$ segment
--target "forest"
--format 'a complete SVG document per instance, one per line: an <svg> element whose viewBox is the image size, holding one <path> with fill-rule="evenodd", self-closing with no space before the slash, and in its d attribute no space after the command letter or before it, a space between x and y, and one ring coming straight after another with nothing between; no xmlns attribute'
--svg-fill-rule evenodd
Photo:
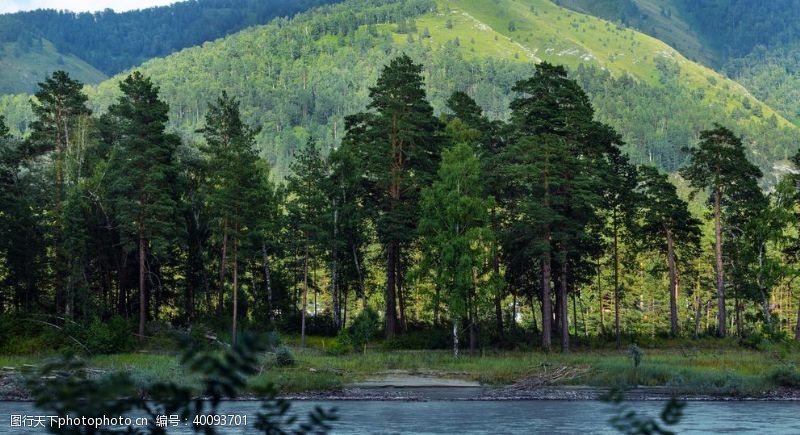
<svg viewBox="0 0 800 435"><path fill-rule="evenodd" d="M60 52L74 55L108 75L116 74L150 59L159 57L234 33L247 27L266 23L275 17L287 17L316 6L335 2L331 0L194 0L174 3L168 6L136 10L118 13L111 9L95 13L87 12L77 13L65 10L43 9L6 14L2 17L4 26L25 28L24 32L17 33L16 38L24 38L25 42L42 37L53 43Z"/></svg>
<svg viewBox="0 0 800 435"><path fill-rule="evenodd" d="M447 100L447 109L437 116L428 98L422 63L400 54L381 68L362 111L346 115L341 145L325 148L312 137L296 151L286 178L276 181L254 140L262 126L244 122L239 100L223 90L208 107L196 142L185 142L167 128L170 110L152 79L135 70L118 83L120 94L104 113L92 113L82 84L60 71L46 78L31 103L35 118L26 137L15 136L1 123L0 275L3 353L23 353L40 346L75 346L51 327L82 337L99 353L130 350L166 328L206 334L234 343L243 331L299 333L302 347L308 335L328 335L342 347L353 345L355 324L399 345L460 349L537 347L564 351L598 342L644 341L658 337L734 336L742 340L800 338L800 306L791 288L797 274L799 179L792 170L768 191L761 189L762 171L748 160L742 139L721 123L701 132L697 142L685 145L687 161L673 176L653 166L631 164L618 131L597 119L589 97L564 67L544 62L529 77L515 82L507 121L492 120L468 94L456 91Z"/></svg>

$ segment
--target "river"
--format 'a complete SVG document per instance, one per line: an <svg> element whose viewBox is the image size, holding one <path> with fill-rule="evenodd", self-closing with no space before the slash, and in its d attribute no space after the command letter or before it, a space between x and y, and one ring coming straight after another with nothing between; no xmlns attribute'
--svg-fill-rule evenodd
<svg viewBox="0 0 800 435"><path fill-rule="evenodd" d="M340 418L333 426L333 434L442 434L451 433L460 434L615 434L607 422L613 406L604 403L591 401L435 401L420 402L382 401L294 402L292 409L302 414L317 406L336 407ZM689 402L684 411L685 415L680 424L672 429L680 433L739 433L800 434L800 402L714 401L710 402ZM27 429L11 426L11 415L42 415L30 403L0 402L0 434L44 433L43 429ZM253 416L258 410L258 402L224 402L221 412L248 416L248 426L222 428L219 433L230 434L252 433ZM662 401L628 402L633 409L656 417L664 405ZM168 433L192 433L188 428L180 427Z"/></svg>

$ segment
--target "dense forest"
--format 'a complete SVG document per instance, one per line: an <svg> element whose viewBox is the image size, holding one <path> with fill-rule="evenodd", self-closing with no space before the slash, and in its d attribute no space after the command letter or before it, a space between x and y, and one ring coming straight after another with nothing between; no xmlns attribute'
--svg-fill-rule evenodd
<svg viewBox="0 0 800 435"><path fill-rule="evenodd" d="M800 110L795 93L798 76L798 50L797 43L800 32L798 17L800 4L795 0L774 1L766 3L754 0L712 1L668 0L656 2L647 2L640 0L608 0L598 1L576 0L558 0L559 4L633 27L666 42L689 57L716 68L743 85L757 97L794 122L798 122Z"/></svg>
<svg viewBox="0 0 800 435"><path fill-rule="evenodd" d="M555 63L570 62L569 73L589 95L600 120L616 128L625 138L625 150L635 164L653 164L672 172L685 163L687 155L680 149L698 138L699 132L723 121L744 138L748 155L766 174L765 184L774 184L780 174L772 169L776 161L788 161L800 140L800 131L751 96L741 86L674 55L648 58L653 51L669 49L633 32L563 10L546 1L537 2L535 13L527 10L515 20L515 32L502 27L478 24L459 9L448 9L428 0L384 1L359 0L318 8L289 20L279 19L265 26L252 28L225 39L144 64L140 69L160 85L164 100L170 104L170 125L187 143L199 140L207 104L224 90L241 100L243 120L262 129L255 134L259 151L274 167L273 175L280 180L287 175L295 152L314 136L325 154L342 141L345 116L368 104L368 88L377 77L374 68L405 52L424 65L427 89L435 112L444 111L448 97L455 91L467 91L493 120L508 120L513 84L532 73L531 53L541 43L569 50L584 49L556 36L565 32L596 32L603 45L626 51L631 56L642 56L642 61L634 64L621 55L613 64L607 59L582 60L578 55L569 57L539 52L535 55ZM24 137L33 118L27 96L0 97L0 109L12 131ZM87 89L91 109L101 113L116 100L120 77ZM553 37L537 37L536 30L555 14L559 23ZM496 15L478 16L486 22L508 24L508 13L499 7ZM477 16L492 1L459 4ZM509 7L520 7L516 2L506 2ZM350 73L354 68L365 73L356 75Z"/></svg>
<svg viewBox="0 0 800 435"><path fill-rule="evenodd" d="M592 337L621 337L780 334L796 330L800 306L790 288L797 271L798 178L790 174L767 195L758 186L763 173L747 159L741 138L720 124L700 133L680 171L681 185L698 199L690 205L668 176L655 167L632 165L614 128L598 120L588 96L563 67L542 62L530 77L516 82L508 122L492 120L465 92L452 93L443 114L437 117L425 91L424 66L401 54L381 69L361 112L346 115L341 145L324 154L313 136L297 150L285 181L276 183L270 176L270 166L257 152L255 138L261 126L244 123L239 100L224 91L207 107L198 142L187 143L167 131L169 109L153 81L136 70L118 83L120 95L103 114L90 111L82 84L59 71L44 81L31 104L35 116L26 139L16 137L2 124L2 197L0 204L3 334L8 351L32 330L15 327L15 319L37 317L54 324L85 325L95 331L136 326L139 339L164 326L228 331L235 344L238 330L280 330L333 335L373 308L381 313L384 335L393 341L418 330L450 331L425 346L455 346L464 339L471 347L536 343L546 350L557 342L563 351Z"/></svg>
<svg viewBox="0 0 800 435"><path fill-rule="evenodd" d="M178 2L168 6L150 8L119 13L109 10L94 13L88 12L78 13L62 10L42 9L3 15L4 22L15 23L26 30L23 34L27 39L42 37L53 43L60 52L77 56L105 74L113 75L153 58L162 57L171 53L228 35L247 27L266 23L276 17L287 17L321 4L333 3L337 0L194 0Z"/></svg>

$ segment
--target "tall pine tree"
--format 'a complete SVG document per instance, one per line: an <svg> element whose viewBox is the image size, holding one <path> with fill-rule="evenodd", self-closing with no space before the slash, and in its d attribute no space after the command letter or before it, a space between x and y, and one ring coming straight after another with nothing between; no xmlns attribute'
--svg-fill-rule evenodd
<svg viewBox="0 0 800 435"><path fill-rule="evenodd" d="M678 282L677 249L681 246L686 247L686 253L691 254L699 249L700 233L700 221L693 217L688 209L688 204L678 197L676 188L668 179L667 175L660 173L655 167L643 166L639 168L640 179L638 189L642 197L640 204L641 221L640 234L646 247L666 254L669 279L670 321L670 328L671 334L676 337L679 333L678 304L679 293Z"/></svg>
<svg viewBox="0 0 800 435"><path fill-rule="evenodd" d="M371 111L347 117L347 132L342 146L350 148L363 167L365 186L379 239L384 248L386 257L385 318L385 333L388 339L406 327L403 288L404 267L403 262L404 249L414 239L418 221L419 190L431 182L437 169L444 140L441 122L433 115L433 108L427 100L421 65L416 64L406 54L394 59L383 69L376 85L370 89L371 102L367 108ZM398 323L398 301L400 318Z"/></svg>
<svg viewBox="0 0 800 435"><path fill-rule="evenodd" d="M139 339L144 340L148 308L148 258L155 259L158 255L166 253L178 234L178 206L174 189L178 169L175 164L175 152L180 141L178 137L165 132L168 115L168 105L159 99L159 90L150 79L135 71L119 83L122 94L109 109L109 114L114 124L116 139L111 152L107 177L108 183L107 188L115 219L121 230L124 246L138 253L139 310Z"/></svg>
<svg viewBox="0 0 800 435"><path fill-rule="evenodd" d="M34 155L47 153L52 155L53 175L52 219L51 217L53 255L52 270L54 278L56 312L72 316L71 298L67 293L67 276L69 272L69 262L64 244L63 206L67 193L68 186L73 185L77 180L70 168L80 167L80 156L74 156L74 149L81 140L78 132L92 112L86 106L88 98L82 91L83 83L70 78L69 74L63 71L56 71L39 84L39 90L31 101L32 108L36 118L30 125L29 152Z"/></svg>
<svg viewBox="0 0 800 435"><path fill-rule="evenodd" d="M687 149L691 159L690 163L680 170L682 176L687 179L695 192L702 190L710 193L709 200L713 215L715 232L715 263L718 312L718 335L724 337L727 333L726 325L727 321L723 250L723 236L725 224L723 217L724 209L735 206L737 198L743 198L742 193L758 190L757 184L762 175L761 171L746 158L741 139L730 130L716 123L714 128L701 132L699 146Z"/></svg>
<svg viewBox="0 0 800 435"><path fill-rule="evenodd" d="M212 229L221 245L218 303L218 313L222 310L227 279L228 260L229 251L232 285L232 343L236 343L239 308L240 267L242 258L263 248L259 235L260 219L266 214L269 194L265 187L266 174L260 165L255 142L256 130L247 126L241 119L240 102L224 93L215 102L209 105L206 117L206 126L201 130L206 142L203 148L207 158L207 177L206 196L211 214L216 222Z"/></svg>

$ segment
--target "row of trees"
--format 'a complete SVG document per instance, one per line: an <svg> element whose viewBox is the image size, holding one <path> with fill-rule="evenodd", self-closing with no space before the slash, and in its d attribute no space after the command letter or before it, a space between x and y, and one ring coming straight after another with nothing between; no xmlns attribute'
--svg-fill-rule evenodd
<svg viewBox="0 0 800 435"><path fill-rule="evenodd" d="M508 122L491 120L467 94L458 91L449 98L447 113L437 117L427 98L422 67L405 54L390 61L371 90L366 111L348 116L342 145L326 154L312 139L294 157L288 178L276 184L254 146L258 130L243 123L239 102L223 92L208 108L199 144L185 143L167 131L168 109L151 80L136 71L120 83L121 97L100 117L92 116L80 83L59 71L42 83L33 103L36 120L27 139L12 138L2 127L2 288L0 308L5 313L48 313L60 318L88 321L113 316L138 317L138 337L145 338L149 319L187 325L230 318L232 342L241 326L299 328L304 341L307 330L329 315L332 333L347 325L348 310L380 306L387 339L427 324L451 327L455 353L464 331L473 349L487 335L499 342L518 328L524 312L517 298L528 299L524 313L544 349L550 349L555 334L563 351L568 351L582 315L584 335L589 335L585 316L600 316L595 333L605 334L604 313L613 307L613 334L621 341L627 282L642 282L643 267L658 277L666 270L667 283L651 287L669 300L669 334L678 335L691 309L697 335L702 311L703 279L708 273L697 260L704 259L703 222L695 216L667 175L649 166L635 167L621 150L622 138L613 128L596 120L588 96L562 67L541 63L530 78L517 82ZM746 159L741 139L720 125L702 133L699 146L685 150L692 158L680 173L694 193L709 197L713 248L717 334L724 337L732 318L739 334L759 323L772 329L771 291L795 272L797 180L789 176L767 197L759 187L760 171ZM604 294L601 268L610 270L610 292ZM595 309L586 309L597 280ZM679 285L694 280L699 284L686 291ZM743 312L761 315L748 322ZM732 294L734 316L727 315Z"/></svg>

